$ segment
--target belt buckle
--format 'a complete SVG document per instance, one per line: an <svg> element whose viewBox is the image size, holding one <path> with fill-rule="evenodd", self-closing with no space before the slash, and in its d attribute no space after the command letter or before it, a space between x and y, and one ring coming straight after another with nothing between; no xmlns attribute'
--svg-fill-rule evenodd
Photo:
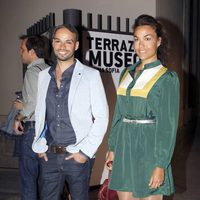
<svg viewBox="0 0 200 200"><path fill-rule="evenodd" d="M59 146L52 146L49 148L50 152L56 153L59 154L67 152L66 151L65 147Z"/></svg>
<svg viewBox="0 0 200 200"><path fill-rule="evenodd" d="M53 146L49 146L49 150L47 151L54 153L60 154L65 153L67 152L66 147L60 146L55 146L51 145Z"/></svg>
<svg viewBox="0 0 200 200"><path fill-rule="evenodd" d="M55 148L55 152L58 153L65 153L65 151L64 147L59 146Z"/></svg>

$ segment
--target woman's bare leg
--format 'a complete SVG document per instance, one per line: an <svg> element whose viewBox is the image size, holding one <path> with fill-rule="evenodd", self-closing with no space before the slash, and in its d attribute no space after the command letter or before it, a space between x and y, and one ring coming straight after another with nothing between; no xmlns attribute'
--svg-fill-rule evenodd
<svg viewBox="0 0 200 200"><path fill-rule="evenodd" d="M163 200L163 195L152 195L148 197L144 198L137 198L133 197L131 192L127 192L117 191L118 196L119 200Z"/></svg>
<svg viewBox="0 0 200 200"><path fill-rule="evenodd" d="M118 196L119 200L139 200L139 198L136 198L132 197L132 193L131 192L127 192L117 191Z"/></svg>
<svg viewBox="0 0 200 200"><path fill-rule="evenodd" d="M163 200L163 195L152 195L150 196L145 198L141 198L138 200Z"/></svg>

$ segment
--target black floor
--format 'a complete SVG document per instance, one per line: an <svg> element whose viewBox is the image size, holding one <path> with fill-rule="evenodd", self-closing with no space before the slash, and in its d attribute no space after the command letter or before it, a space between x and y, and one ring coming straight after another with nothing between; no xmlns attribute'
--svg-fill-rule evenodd
<svg viewBox="0 0 200 200"><path fill-rule="evenodd" d="M175 151L173 158L172 165L176 192L173 196L169 197L165 197L165 200L200 200L200 120L196 125L195 130L193 124L189 127L185 127L179 131ZM0 169L0 200L20 200L19 189L19 182L18 171L13 169ZM97 200L97 196L98 188L92 187L89 194L90 196L90 200Z"/></svg>

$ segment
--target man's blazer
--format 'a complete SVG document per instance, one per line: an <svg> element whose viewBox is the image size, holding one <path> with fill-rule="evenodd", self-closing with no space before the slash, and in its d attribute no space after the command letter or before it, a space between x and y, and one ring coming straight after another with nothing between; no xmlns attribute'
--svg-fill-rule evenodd
<svg viewBox="0 0 200 200"><path fill-rule="evenodd" d="M81 151L89 157L92 158L97 150L102 141L107 129L108 121L108 107L105 93L100 74L97 70L84 65L76 59L76 63L72 77L69 91L68 102L68 107L70 119L76 136L76 144L70 145L67 147L67 151L73 153ZM46 106L46 96L51 77L48 72L49 68L39 73L38 85L37 102L35 113L35 118L36 122L35 129L35 138L32 147L33 151L37 153L41 153L46 152L48 148L45 137L41 136L41 134L44 129L45 124Z"/></svg>

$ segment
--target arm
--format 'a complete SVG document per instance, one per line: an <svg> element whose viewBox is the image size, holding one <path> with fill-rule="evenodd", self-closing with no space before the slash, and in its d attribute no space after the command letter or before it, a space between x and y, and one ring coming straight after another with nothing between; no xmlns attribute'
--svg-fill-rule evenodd
<svg viewBox="0 0 200 200"><path fill-rule="evenodd" d="M118 100L116 100L115 110L114 113L112 121L111 129L109 135L108 141L108 145L109 151L114 152L115 144L116 140L115 133L115 128L118 122L121 118L121 112L120 112Z"/></svg>
<svg viewBox="0 0 200 200"><path fill-rule="evenodd" d="M114 130L116 125L121 118L121 114L118 100L118 96L117 96L115 108L113 117L112 122L112 124L108 140L109 151L113 152L114 151L115 143L115 130ZM120 86L120 81L121 81L125 73L125 72L129 69L125 68L120 75L119 84ZM111 157L114 159L114 156Z"/></svg>
<svg viewBox="0 0 200 200"><path fill-rule="evenodd" d="M20 106L21 106L21 109L19 113L16 117L16 119L14 123L14 129L17 135L23 134L23 130L22 121L27 118L31 118L34 113L36 103L37 87L38 73L36 70L32 69L28 69L25 75L23 89L23 104L19 105L15 103L16 104L15 107Z"/></svg>
<svg viewBox="0 0 200 200"><path fill-rule="evenodd" d="M112 124L108 140L108 146L109 150L106 160L106 166L108 170L111 170L112 168L112 163L114 159L114 152L116 140L115 133L115 127L118 122L121 118L121 114L119 106L118 97L117 95L117 97L114 113L113 117ZM126 67L122 72L120 76L120 82L127 69Z"/></svg>
<svg viewBox="0 0 200 200"><path fill-rule="evenodd" d="M36 153L42 153L46 152L48 148L47 143L47 142L44 136L40 138L41 135L43 135L43 130L44 132L46 131L45 124L46 103L46 101L45 103L46 95L50 79L50 75L48 73L49 68L46 69L48 70L44 70L39 73L38 80L38 84L37 89L38 87L37 96L37 101L35 111L35 137L32 146L33 151Z"/></svg>
<svg viewBox="0 0 200 200"><path fill-rule="evenodd" d="M171 161L171 160L175 145L177 128L178 127L179 105L179 81L177 75L173 72L169 72L168 76L164 82L161 89L161 95L157 120L156 135L156 142L155 140L156 148L156 166L159 167L163 168L167 168Z"/></svg>
<svg viewBox="0 0 200 200"><path fill-rule="evenodd" d="M82 142L80 151L84 154L91 158L93 157L102 141L107 129L108 121L108 107L105 93L104 89L100 75L98 71L94 71L96 72L91 75L90 83L90 87L88 88L90 91L90 96L91 114L93 117L93 124L87 136Z"/></svg>
<svg viewBox="0 0 200 200"><path fill-rule="evenodd" d="M36 104L37 88L38 77L39 71L38 71L34 69L28 69L25 75L24 81L23 92L23 107L21 111L20 112L21 116L28 117L26 118L31 118L31 117L34 113Z"/></svg>
<svg viewBox="0 0 200 200"><path fill-rule="evenodd" d="M176 74L172 72L169 72L168 77L164 81L161 90L161 96L159 104L159 109L157 118L156 139L155 143L156 147L155 148L155 152L156 160L155 167L150 178L149 186L151 189L154 188L160 187L162 184L164 180L164 171L168 166L170 164L175 145L177 128L178 124L179 102L179 82L178 78Z"/></svg>
<svg viewBox="0 0 200 200"><path fill-rule="evenodd" d="M120 110L119 108L118 101L116 101L115 109L113 118L112 123L112 124L108 140L108 147L109 151L106 159L106 166L108 170L112 170L112 163L114 159L114 154L115 156L114 152L116 140L115 131L115 127L119 120L120 120L121 116Z"/></svg>

